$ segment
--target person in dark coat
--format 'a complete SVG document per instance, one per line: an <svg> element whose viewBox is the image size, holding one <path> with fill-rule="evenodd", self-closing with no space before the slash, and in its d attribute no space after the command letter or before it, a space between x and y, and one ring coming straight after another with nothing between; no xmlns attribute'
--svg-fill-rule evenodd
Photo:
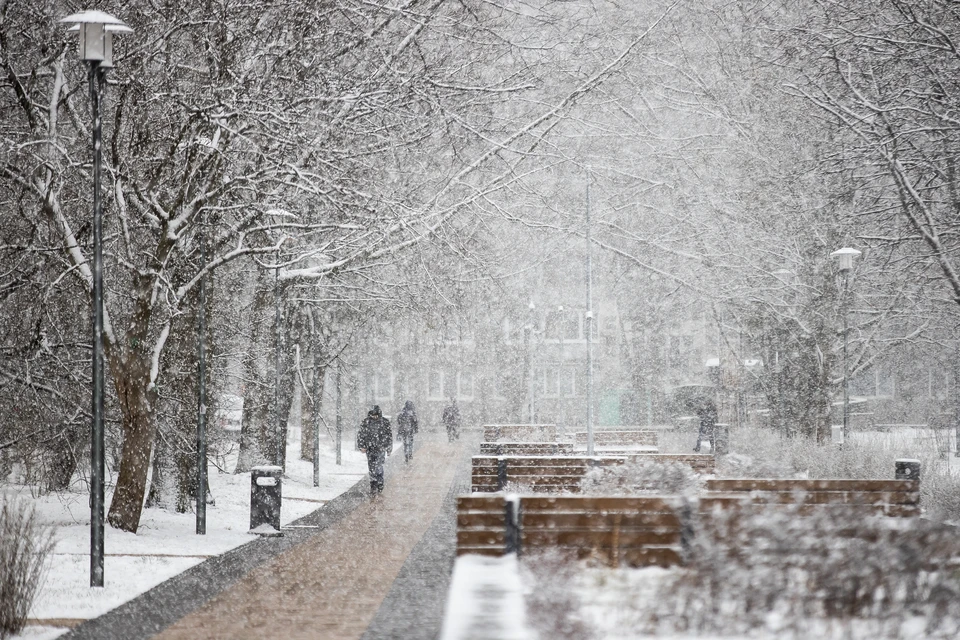
<svg viewBox="0 0 960 640"><path fill-rule="evenodd" d="M383 416L379 406L374 406L360 425L357 439L360 450L367 456L372 496L382 493L384 485L384 471L385 457L391 452L393 441L392 432L389 420Z"/></svg>
<svg viewBox="0 0 960 640"><path fill-rule="evenodd" d="M705 399L700 404L696 411L700 421L697 442L693 452L699 452L701 449L701 444L704 439L708 440L713 452L715 445L715 433L718 414L715 403L710 399Z"/></svg>
<svg viewBox="0 0 960 640"><path fill-rule="evenodd" d="M418 431L418 418L415 411L413 402L408 400L401 411L397 416L397 420L398 438L403 440L405 460L408 464L412 460L413 452L414 436Z"/></svg>
<svg viewBox="0 0 960 640"><path fill-rule="evenodd" d="M444 409L442 415L442 420L448 435L448 441L451 442L459 438L459 434L461 423L461 419L460 412L455 399L452 399L451 404Z"/></svg>

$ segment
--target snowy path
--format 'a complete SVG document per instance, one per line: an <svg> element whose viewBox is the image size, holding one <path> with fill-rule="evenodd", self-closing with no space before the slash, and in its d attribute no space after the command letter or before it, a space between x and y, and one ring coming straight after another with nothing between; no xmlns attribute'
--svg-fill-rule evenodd
<svg viewBox="0 0 960 640"><path fill-rule="evenodd" d="M461 445L461 461L444 502L429 528L411 552L374 618L364 634L362 640L400 639L407 640L435 640L440 634L454 564L456 560L456 497L470 492L470 457L478 448L477 443L468 441ZM466 439L474 434L465 434Z"/></svg>
<svg viewBox="0 0 960 640"><path fill-rule="evenodd" d="M363 502L338 522L255 568L196 611L184 617L156 637L168 640L203 638L360 638L374 619L409 556L434 521L448 497L457 468L462 464L461 447L434 440L422 443L412 464L405 466L400 459L393 461L383 496L376 501Z"/></svg>

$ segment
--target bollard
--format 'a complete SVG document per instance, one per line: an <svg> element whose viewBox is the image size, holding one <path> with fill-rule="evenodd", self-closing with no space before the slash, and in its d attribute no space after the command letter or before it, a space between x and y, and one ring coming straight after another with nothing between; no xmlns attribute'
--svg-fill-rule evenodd
<svg viewBox="0 0 960 640"><path fill-rule="evenodd" d="M693 556L693 541L695 530L693 516L693 510L689 502L685 500L677 513L681 527L680 531L681 563L683 565L687 564Z"/></svg>
<svg viewBox="0 0 960 640"><path fill-rule="evenodd" d="M278 466L258 466L251 469L250 531L254 531L266 524L274 529L274 534L280 534L280 517L282 498L282 468Z"/></svg>
<svg viewBox="0 0 960 640"><path fill-rule="evenodd" d="M713 453L716 455L723 455L728 453L729 435L729 424L725 423L715 423L714 428Z"/></svg>
<svg viewBox="0 0 960 640"><path fill-rule="evenodd" d="M833 444L843 447L844 441L843 425L831 425L831 439Z"/></svg>
<svg viewBox="0 0 960 640"><path fill-rule="evenodd" d="M502 457L498 458L497 471L497 487L498 491L502 491L507 483L507 460Z"/></svg>
<svg viewBox="0 0 960 640"><path fill-rule="evenodd" d="M919 481L921 477L921 465L920 460L914 459L897 459L895 462L895 479L900 480L915 480Z"/></svg>
<svg viewBox="0 0 960 640"><path fill-rule="evenodd" d="M514 553L519 557L521 550L521 511L520 496L512 495L505 498L505 554Z"/></svg>

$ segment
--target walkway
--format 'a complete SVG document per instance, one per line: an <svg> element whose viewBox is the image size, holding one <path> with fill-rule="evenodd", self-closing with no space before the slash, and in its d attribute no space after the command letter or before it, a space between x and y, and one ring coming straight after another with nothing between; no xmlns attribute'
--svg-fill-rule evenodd
<svg viewBox="0 0 960 640"><path fill-rule="evenodd" d="M341 639L360 638L372 621L409 555L433 521L448 494L461 456L458 447L437 441L427 441L419 448L411 465L395 465L380 499L363 503L339 522L253 570L229 589L167 629L157 637L164 640L207 638L231 639L277 637L291 639Z"/></svg>

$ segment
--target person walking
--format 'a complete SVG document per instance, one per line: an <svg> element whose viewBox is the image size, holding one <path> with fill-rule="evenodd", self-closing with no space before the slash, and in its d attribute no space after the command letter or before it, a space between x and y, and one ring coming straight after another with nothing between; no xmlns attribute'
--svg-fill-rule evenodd
<svg viewBox="0 0 960 640"><path fill-rule="evenodd" d="M402 410L397 416L397 423L398 437L402 439L404 448L405 462L409 463L412 459L414 446L414 436L418 431L418 418L415 411L413 401L407 400Z"/></svg>
<svg viewBox="0 0 960 640"><path fill-rule="evenodd" d="M448 435L448 441L451 442L459 438L459 433L461 425L461 418L459 409L454 398L451 402L443 411L442 416L442 420Z"/></svg>
<svg viewBox="0 0 960 640"><path fill-rule="evenodd" d="M698 436L694 452L700 452L702 442L705 438L710 442L711 452L714 452L715 446L715 431L718 418L718 412L715 404L712 399L705 398L698 407L696 412L700 420Z"/></svg>
<svg viewBox="0 0 960 640"><path fill-rule="evenodd" d="M382 415L380 407L375 405L362 422L358 431L357 439L360 450L366 454L370 479L371 491L371 498L383 492L384 485L384 471L385 457L391 452L393 441L392 432L389 420Z"/></svg>

